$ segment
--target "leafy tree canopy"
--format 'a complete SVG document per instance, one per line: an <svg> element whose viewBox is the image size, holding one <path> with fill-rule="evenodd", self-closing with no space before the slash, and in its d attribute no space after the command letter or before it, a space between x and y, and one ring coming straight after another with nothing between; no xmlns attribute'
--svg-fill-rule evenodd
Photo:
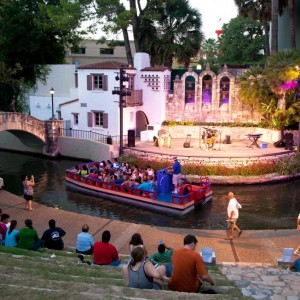
<svg viewBox="0 0 300 300"><path fill-rule="evenodd" d="M223 24L223 33L220 37L220 49L219 62L229 64L237 64L241 65L246 64L260 64L264 62L264 55L260 53L263 48L264 50L264 40L263 31L262 27L259 22L249 19L245 19L238 17L233 19L227 24Z"/></svg>
<svg viewBox="0 0 300 300"><path fill-rule="evenodd" d="M45 81L48 72L46 64L54 64L63 63L69 45L78 43L78 33L76 30L80 24L80 20L85 18L84 12L87 5L90 1L84 0L73 1L69 0L14 0L6 1L2 0L0 3L0 60L7 68L7 70L12 69L17 65L21 67L16 74L11 74L12 79L23 80L25 86L33 87L38 79Z"/></svg>

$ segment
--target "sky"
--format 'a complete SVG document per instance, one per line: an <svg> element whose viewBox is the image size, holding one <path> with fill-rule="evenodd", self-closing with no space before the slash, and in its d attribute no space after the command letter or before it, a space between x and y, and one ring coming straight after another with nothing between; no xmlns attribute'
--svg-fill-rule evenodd
<svg viewBox="0 0 300 300"><path fill-rule="evenodd" d="M205 39L212 38L216 39L217 37L215 30L220 29L224 23L229 23L229 21L237 16L238 12L237 8L233 0L189 0L190 6L196 9L198 9L201 15L202 23L202 31L205 35Z"/></svg>

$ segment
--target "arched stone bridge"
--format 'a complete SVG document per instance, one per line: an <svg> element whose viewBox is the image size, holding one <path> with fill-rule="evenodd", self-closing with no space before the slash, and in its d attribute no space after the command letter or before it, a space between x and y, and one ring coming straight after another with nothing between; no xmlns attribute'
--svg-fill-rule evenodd
<svg viewBox="0 0 300 300"><path fill-rule="evenodd" d="M0 113L0 131L15 131L24 131L29 133L33 135L42 141L45 145L43 152L44 155L51 156L58 156L58 136L62 135L63 129L63 121L54 119L43 121L35 118L29 115L21 113L8 112Z"/></svg>

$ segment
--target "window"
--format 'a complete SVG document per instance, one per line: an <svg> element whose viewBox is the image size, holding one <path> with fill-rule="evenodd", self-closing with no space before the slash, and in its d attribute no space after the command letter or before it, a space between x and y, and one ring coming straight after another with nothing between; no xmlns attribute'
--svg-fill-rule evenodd
<svg viewBox="0 0 300 300"><path fill-rule="evenodd" d="M109 55L113 55L114 53L114 49L112 48L100 48L100 54Z"/></svg>
<svg viewBox="0 0 300 300"><path fill-rule="evenodd" d="M94 112L94 121L95 127L96 125L98 127L103 126L103 112Z"/></svg>
<svg viewBox="0 0 300 300"><path fill-rule="evenodd" d="M101 75L97 75L93 76L93 89L103 89L103 76Z"/></svg>
<svg viewBox="0 0 300 300"><path fill-rule="evenodd" d="M98 90L107 91L108 89L108 84L107 75L101 74L89 74L91 75L87 75L87 90Z"/></svg>
<svg viewBox="0 0 300 300"><path fill-rule="evenodd" d="M82 47L76 47L75 49L75 47L71 49L71 54L85 54L86 52L86 48Z"/></svg>
<svg viewBox="0 0 300 300"><path fill-rule="evenodd" d="M101 111L91 111L93 112L88 112L88 127L97 127L108 128L108 114Z"/></svg>
<svg viewBox="0 0 300 300"><path fill-rule="evenodd" d="M78 125L79 123L79 114L77 113L72 113L73 115L73 121L74 125Z"/></svg>

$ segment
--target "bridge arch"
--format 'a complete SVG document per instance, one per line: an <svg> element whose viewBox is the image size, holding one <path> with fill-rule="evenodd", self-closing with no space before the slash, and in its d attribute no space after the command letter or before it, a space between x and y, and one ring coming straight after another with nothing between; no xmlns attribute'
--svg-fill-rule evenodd
<svg viewBox="0 0 300 300"><path fill-rule="evenodd" d="M58 153L58 138L62 133L63 125L63 121L61 120L52 119L48 121L43 121L26 114L22 113L4 112L0 114L0 131L23 131L31 134L43 142L45 145L43 153L48 156L56 156Z"/></svg>

